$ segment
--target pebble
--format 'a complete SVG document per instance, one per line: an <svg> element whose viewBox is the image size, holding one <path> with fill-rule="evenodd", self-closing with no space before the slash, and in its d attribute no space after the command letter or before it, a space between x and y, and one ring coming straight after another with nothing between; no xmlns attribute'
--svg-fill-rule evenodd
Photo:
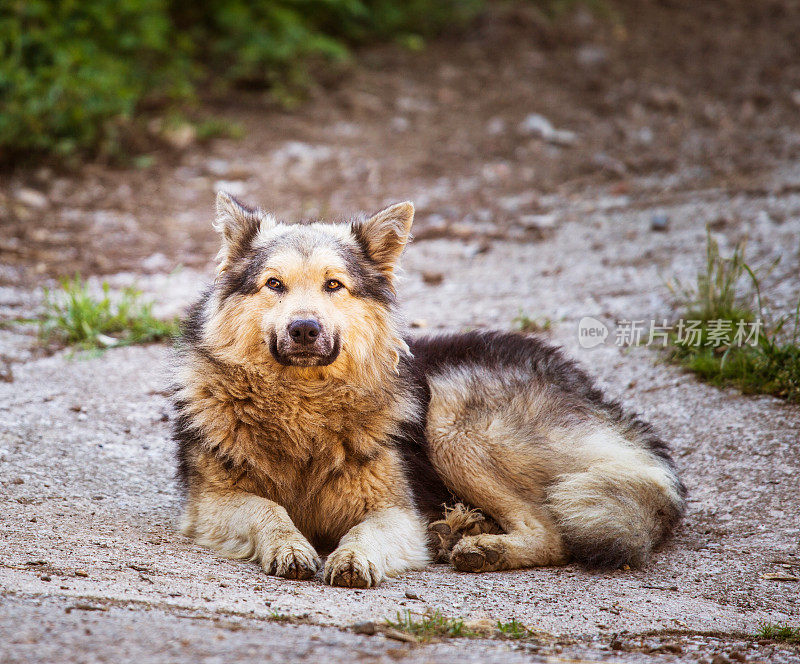
<svg viewBox="0 0 800 664"><path fill-rule="evenodd" d="M661 232L665 232L668 228L669 222L669 218L666 214L660 213L656 213L652 215L650 227L652 231Z"/></svg>
<svg viewBox="0 0 800 664"><path fill-rule="evenodd" d="M421 276L424 283L428 285L434 286L439 285L443 282L444 278L444 274L440 272L428 271L423 271Z"/></svg>
<svg viewBox="0 0 800 664"><path fill-rule="evenodd" d="M486 130L489 135L495 136L503 133L506 129L506 123L504 119L499 117L494 117L488 121L486 126Z"/></svg>
<svg viewBox="0 0 800 664"><path fill-rule="evenodd" d="M556 129L548 119L539 114L534 113L528 115L520 124L518 128L520 132L525 135L535 135L552 144L563 146L571 146L576 142L577 136L574 132Z"/></svg>
<svg viewBox="0 0 800 664"><path fill-rule="evenodd" d="M587 44L579 48L576 54L576 59L579 65L586 67L596 67L605 64L608 59L608 54L606 49L598 45Z"/></svg>
<svg viewBox="0 0 800 664"><path fill-rule="evenodd" d="M402 116L397 116L392 118L390 122L390 126L392 130L397 133L403 133L407 131L410 127L410 123L408 119Z"/></svg>
<svg viewBox="0 0 800 664"><path fill-rule="evenodd" d="M196 130L194 126L188 123L185 123L172 127L163 128L162 137L172 147L180 150L187 148L196 140Z"/></svg>
<svg viewBox="0 0 800 664"><path fill-rule="evenodd" d="M19 203L30 208L43 209L48 206L48 200L46 196L40 192L29 188L18 189L15 195L15 197Z"/></svg>
<svg viewBox="0 0 800 664"><path fill-rule="evenodd" d="M366 621L357 623L351 626L351 631L356 634L361 634L370 636L375 634L377 630L376 625L373 621Z"/></svg>

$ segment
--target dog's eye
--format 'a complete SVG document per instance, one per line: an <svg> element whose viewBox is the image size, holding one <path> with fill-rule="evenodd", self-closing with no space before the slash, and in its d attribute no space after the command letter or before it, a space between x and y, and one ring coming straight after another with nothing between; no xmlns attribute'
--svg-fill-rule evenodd
<svg viewBox="0 0 800 664"><path fill-rule="evenodd" d="M343 284L339 281L334 279L329 279L325 284L325 290L330 292L334 292L339 290L343 288Z"/></svg>
<svg viewBox="0 0 800 664"><path fill-rule="evenodd" d="M272 277L267 280L266 285L269 288L275 291L279 291L283 290L283 284L279 279Z"/></svg>

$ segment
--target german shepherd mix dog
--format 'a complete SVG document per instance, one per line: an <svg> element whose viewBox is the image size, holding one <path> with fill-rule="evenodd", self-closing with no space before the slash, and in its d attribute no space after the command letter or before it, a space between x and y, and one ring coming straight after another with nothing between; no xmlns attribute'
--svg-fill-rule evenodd
<svg viewBox="0 0 800 664"><path fill-rule="evenodd" d="M314 578L325 552L324 580L332 585L361 588L379 585L385 577L425 566L433 555L449 560L458 570L476 572L565 564L571 559L597 569L642 565L683 515L685 491L663 442L648 425L605 398L585 372L541 339L513 334L475 332L411 340L402 337L396 309L395 269L410 232L414 209L408 201L348 224L285 225L220 193L215 224L222 237L217 280L190 310L179 348L175 398L179 472L188 496L182 531L226 556L258 561L267 573L293 579Z"/></svg>

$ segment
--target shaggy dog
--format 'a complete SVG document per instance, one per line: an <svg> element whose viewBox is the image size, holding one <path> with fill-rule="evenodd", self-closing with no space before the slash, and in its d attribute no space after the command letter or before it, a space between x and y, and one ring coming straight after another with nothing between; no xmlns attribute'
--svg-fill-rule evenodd
<svg viewBox="0 0 800 664"><path fill-rule="evenodd" d="M603 396L586 373L554 347L537 338L498 332L477 332L418 339L403 338L396 311L395 268L411 231L413 204L401 203L348 224L285 225L266 213L219 194L215 226L222 238L217 279L190 311L179 343L175 395L179 471L188 499L182 529L199 543L230 557L256 560L267 573L294 579L313 578L321 566L319 553L326 554L324 580L347 588L376 586L386 577L424 566L433 556L450 561L458 570L477 572L580 562L590 567L641 566L683 515L685 491L663 442L648 425Z"/></svg>

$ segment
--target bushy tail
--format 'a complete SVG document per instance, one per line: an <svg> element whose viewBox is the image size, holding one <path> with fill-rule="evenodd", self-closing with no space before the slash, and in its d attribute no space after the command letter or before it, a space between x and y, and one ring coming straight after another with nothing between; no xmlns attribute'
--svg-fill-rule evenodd
<svg viewBox="0 0 800 664"><path fill-rule="evenodd" d="M561 529L566 544L574 560L593 568L618 568L626 564L632 567L639 567L646 563L653 549L670 533L685 511L684 489L674 472L665 464L654 460L654 464L637 468L633 473L630 465L618 464L610 460L595 464L587 471L564 475L551 487L548 497L549 507Z"/></svg>

